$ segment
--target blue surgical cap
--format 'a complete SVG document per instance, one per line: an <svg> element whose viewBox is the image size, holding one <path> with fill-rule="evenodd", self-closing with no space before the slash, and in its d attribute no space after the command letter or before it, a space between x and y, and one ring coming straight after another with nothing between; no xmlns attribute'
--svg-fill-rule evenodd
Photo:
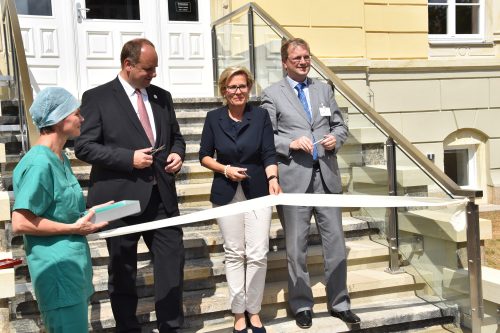
<svg viewBox="0 0 500 333"><path fill-rule="evenodd" d="M46 127L56 124L65 118L79 108L80 104L74 96L64 88L56 87L49 87L39 92L29 110L34 124L40 129Z"/></svg>

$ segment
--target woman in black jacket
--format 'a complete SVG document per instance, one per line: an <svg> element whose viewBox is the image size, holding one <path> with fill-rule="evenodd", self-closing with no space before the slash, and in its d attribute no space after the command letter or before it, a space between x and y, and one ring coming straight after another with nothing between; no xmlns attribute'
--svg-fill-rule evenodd
<svg viewBox="0 0 500 333"><path fill-rule="evenodd" d="M226 105L207 114L201 140L199 156L201 164L214 172L214 176L210 199L214 206L219 206L282 192L278 182L274 136L270 118L266 110L246 104L254 81L250 72L245 67L230 67L223 71L219 79L219 89ZM230 293L230 307L235 316L234 332L241 333L247 332L245 313L248 313L248 321L253 333L263 333L265 329L258 314L261 308L267 265L267 254L269 247L269 233L272 211L271 206L241 214L217 219L224 241L226 276Z"/></svg>

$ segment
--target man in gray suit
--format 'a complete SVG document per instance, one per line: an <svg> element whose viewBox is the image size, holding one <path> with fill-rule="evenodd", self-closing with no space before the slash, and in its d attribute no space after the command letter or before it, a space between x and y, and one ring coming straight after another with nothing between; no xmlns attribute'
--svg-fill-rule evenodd
<svg viewBox="0 0 500 333"><path fill-rule="evenodd" d="M306 41L296 38L288 41L281 48L282 63L288 74L285 78L265 89L262 95L262 107L268 110L272 122L277 153L281 188L286 193L342 193L341 179L336 155L348 136L348 129L334 99L332 88L327 84L307 77L310 69L310 50ZM322 239L328 307L332 316L339 318L348 324L356 324L361 321L350 309L350 300L346 285L347 270L345 245L340 208L292 206L278 206L277 210L285 232L288 267L288 300L291 311L294 313L297 325L302 328L312 327L312 309L314 304L307 265L307 245L311 218L313 213Z"/></svg>

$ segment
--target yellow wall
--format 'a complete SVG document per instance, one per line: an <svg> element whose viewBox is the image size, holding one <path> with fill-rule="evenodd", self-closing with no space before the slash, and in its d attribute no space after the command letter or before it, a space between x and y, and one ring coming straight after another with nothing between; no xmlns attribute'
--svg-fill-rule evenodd
<svg viewBox="0 0 500 333"><path fill-rule="evenodd" d="M303 0L254 0L258 4L283 26L295 36L304 38L311 44L312 52L317 56L323 58L357 58L380 59L427 59L428 55L427 22L427 0L310 0L305 4ZM214 0L215 7L220 8L227 6L227 12L236 9L250 1L243 0ZM221 10L217 10L216 15L220 15Z"/></svg>

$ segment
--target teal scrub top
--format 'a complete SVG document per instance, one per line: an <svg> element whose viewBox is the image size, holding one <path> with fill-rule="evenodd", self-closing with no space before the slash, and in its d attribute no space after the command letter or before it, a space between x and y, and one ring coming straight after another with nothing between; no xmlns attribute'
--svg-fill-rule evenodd
<svg viewBox="0 0 500 333"><path fill-rule="evenodd" d="M46 311L87 301L94 291L92 283L92 266L89 247L85 236L77 235L69 235L40 236L24 235L24 243L30 275L40 311ZM38 216L62 223L70 224L75 222L85 210L85 204L82 190L71 169L68 158L63 154L63 162L46 146L37 145L31 148L14 169L13 177L15 200L13 210L26 209Z"/></svg>

